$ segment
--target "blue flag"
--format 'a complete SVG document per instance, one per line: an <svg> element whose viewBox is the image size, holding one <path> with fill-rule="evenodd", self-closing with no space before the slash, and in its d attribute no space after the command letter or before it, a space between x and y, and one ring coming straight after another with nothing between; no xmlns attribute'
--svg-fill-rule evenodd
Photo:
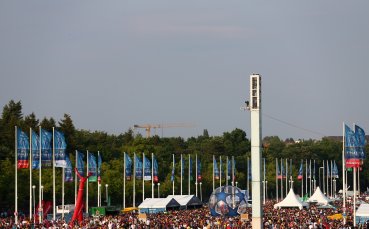
<svg viewBox="0 0 369 229"><path fill-rule="evenodd" d="M36 133L36 132L32 130L32 163L32 169L39 169L40 159L40 154L39 149L40 151L39 144L40 142L39 137Z"/></svg>
<svg viewBox="0 0 369 229"><path fill-rule="evenodd" d="M17 129L17 167L18 169L27 168L29 167L29 138L18 126Z"/></svg>
<svg viewBox="0 0 369 229"><path fill-rule="evenodd" d="M202 169L201 164L201 162L198 158L197 163L197 182L201 182L202 181L202 177L201 170Z"/></svg>
<svg viewBox="0 0 369 229"><path fill-rule="evenodd" d="M300 180L304 179L303 178L303 161L301 161L301 162L298 175L297 179Z"/></svg>
<svg viewBox="0 0 369 229"><path fill-rule="evenodd" d="M227 156L228 164L228 174L227 179L231 179L230 178L232 174L232 168L231 161L230 159L229 161Z"/></svg>
<svg viewBox="0 0 369 229"><path fill-rule="evenodd" d="M182 176L184 176L185 162L184 158L182 157L181 156L182 163L181 161L182 165L182 171L181 172Z"/></svg>
<svg viewBox="0 0 369 229"><path fill-rule="evenodd" d="M78 171L81 176L84 176L84 164L83 160L84 158L84 154L80 153L81 152L76 151L77 164L76 166Z"/></svg>
<svg viewBox="0 0 369 229"><path fill-rule="evenodd" d="M220 177L218 176L220 176L218 168L216 159L214 157L213 161L214 171L214 176L216 180L219 180Z"/></svg>
<svg viewBox="0 0 369 229"><path fill-rule="evenodd" d="M126 152L125 157L125 175L127 180L131 180L132 178L131 179L132 175L132 161L128 154Z"/></svg>
<svg viewBox="0 0 369 229"><path fill-rule="evenodd" d="M147 181L151 180L151 163L149 159L144 155L144 167L145 165L144 172L144 180Z"/></svg>
<svg viewBox="0 0 369 229"><path fill-rule="evenodd" d="M190 180L192 181L193 180L192 167L192 160L189 154L189 168Z"/></svg>
<svg viewBox="0 0 369 229"><path fill-rule="evenodd" d="M346 124L345 127L345 152L346 166L347 168L358 167L360 166L360 157L359 152L357 152L356 148L359 144L358 145L358 140L356 135Z"/></svg>
<svg viewBox="0 0 369 229"><path fill-rule="evenodd" d="M333 178L339 178L338 168L336 163L334 160L333 164L333 168L332 175L333 173Z"/></svg>
<svg viewBox="0 0 369 229"><path fill-rule="evenodd" d="M175 174L175 160L173 156L173 158L172 172L171 175L171 182L174 182Z"/></svg>
<svg viewBox="0 0 369 229"><path fill-rule="evenodd" d="M143 174L142 173L143 166L141 165L143 165L141 160L136 156L138 155L135 155L135 178L138 179L142 179Z"/></svg>
<svg viewBox="0 0 369 229"><path fill-rule="evenodd" d="M100 154L98 151L98 168L97 166L98 170L97 168L98 183L101 183L101 171L102 159Z"/></svg>
<svg viewBox="0 0 369 229"><path fill-rule="evenodd" d="M41 154L42 166L45 167L50 167L52 164L52 146L51 148L52 135L51 133L42 129L41 130Z"/></svg>
<svg viewBox="0 0 369 229"><path fill-rule="evenodd" d="M88 179L89 182L96 182L97 180L97 167L96 158L93 154L93 153L88 152L88 172L90 175L90 177Z"/></svg>
<svg viewBox="0 0 369 229"><path fill-rule="evenodd" d="M66 158L65 160L66 154L66 150L67 144L66 146L65 138L63 133L56 130L54 130L54 135L55 159L55 167L66 167Z"/></svg>
<svg viewBox="0 0 369 229"><path fill-rule="evenodd" d="M65 158L66 162L66 166L64 170L65 174L64 173L65 178L65 182L73 182L73 171L72 164L70 160L68 155L67 154Z"/></svg>
<svg viewBox="0 0 369 229"><path fill-rule="evenodd" d="M355 133L357 141L357 151L359 155L359 158L363 160L366 158L365 149L366 140L365 137L365 131L360 127L356 125L355 126Z"/></svg>
<svg viewBox="0 0 369 229"><path fill-rule="evenodd" d="M156 159L154 156L153 161L153 178L155 183L158 183L159 182L158 175L158 164Z"/></svg>

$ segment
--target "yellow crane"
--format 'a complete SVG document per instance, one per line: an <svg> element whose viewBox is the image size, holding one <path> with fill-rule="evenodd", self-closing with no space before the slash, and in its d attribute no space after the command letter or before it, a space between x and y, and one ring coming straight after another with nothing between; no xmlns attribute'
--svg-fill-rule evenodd
<svg viewBox="0 0 369 229"><path fill-rule="evenodd" d="M159 128L163 129L164 128L190 128L195 126L194 124L188 123L170 123L168 124L136 124L132 127L135 128L141 128L145 129L146 133L146 138L149 138L151 135L151 129L155 129Z"/></svg>

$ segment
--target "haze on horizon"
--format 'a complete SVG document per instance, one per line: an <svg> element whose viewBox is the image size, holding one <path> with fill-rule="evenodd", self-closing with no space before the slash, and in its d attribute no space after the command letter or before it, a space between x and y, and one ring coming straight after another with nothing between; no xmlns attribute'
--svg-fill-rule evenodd
<svg viewBox="0 0 369 229"><path fill-rule="evenodd" d="M35 113L37 118L50 117L60 120L64 113L70 114L77 129L98 130L113 134L124 133L135 124L188 123L196 124L195 128L167 128L163 130L163 137L180 136L184 138L201 135L206 128L212 137L239 128L244 130L250 138L250 113L240 110L249 93L249 74L256 73L262 74L262 108L263 136L278 136L282 139L318 139L324 136L342 135L342 123L357 124L369 132L369 108L367 100L369 96L369 2L362 0L353 2L341 1L316 1L310 2L280 1L276 2L218 1L170 1L166 0L130 2L122 1L65 1L59 2L42 0L38 1L0 1L0 107L12 100L22 101L24 115Z"/></svg>

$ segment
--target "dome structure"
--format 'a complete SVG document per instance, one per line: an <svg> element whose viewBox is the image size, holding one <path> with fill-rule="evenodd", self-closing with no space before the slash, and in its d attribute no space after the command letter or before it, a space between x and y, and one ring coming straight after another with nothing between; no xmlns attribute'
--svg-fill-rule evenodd
<svg viewBox="0 0 369 229"><path fill-rule="evenodd" d="M232 186L221 186L214 190L210 197L209 202L209 207L210 211L213 216L235 216L246 212L246 207L248 206L247 201L247 197L238 187Z"/></svg>

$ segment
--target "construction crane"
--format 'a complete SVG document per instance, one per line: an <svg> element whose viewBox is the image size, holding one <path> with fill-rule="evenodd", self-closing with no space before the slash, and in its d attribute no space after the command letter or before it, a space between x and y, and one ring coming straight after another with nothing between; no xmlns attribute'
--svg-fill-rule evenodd
<svg viewBox="0 0 369 229"><path fill-rule="evenodd" d="M135 128L141 128L145 129L146 133L146 138L149 138L151 135L151 129L155 129L159 128L163 129L164 128L190 128L195 126L194 124L188 123L172 123L168 124L145 124L139 125L141 124L136 124L132 127Z"/></svg>

